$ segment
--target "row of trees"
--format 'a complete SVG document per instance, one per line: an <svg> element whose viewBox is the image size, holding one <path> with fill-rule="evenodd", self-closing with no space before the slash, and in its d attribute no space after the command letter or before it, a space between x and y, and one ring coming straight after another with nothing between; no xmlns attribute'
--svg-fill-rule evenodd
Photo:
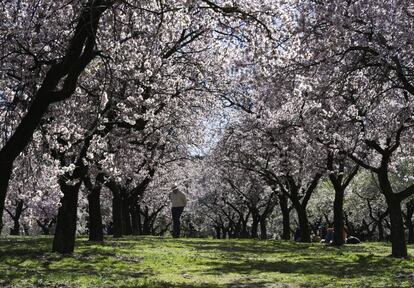
<svg viewBox="0 0 414 288"><path fill-rule="evenodd" d="M269 219L280 206L283 230L282 238L287 239L290 231L289 210L295 210L303 241L310 242L309 204L322 183L330 183L334 196L333 203L327 201L325 206L332 206L335 231L342 231L351 211L344 211L344 198L355 177L370 170L383 198L363 192L358 193L361 204L374 199L387 208L379 214L370 208L368 214L379 231L388 218L394 257L407 257L405 226L411 231L412 209L409 199L414 193L412 178L413 76L413 7L409 0L365 1L332 1L327 5L314 1L218 1L200 0L186 1L82 0L61 2L43 1L0 2L1 31L0 98L1 135L0 166L0 215L6 213L18 225L19 216L30 211L35 221L46 230L56 222L53 250L62 253L73 252L77 227L79 194L86 195L90 240L103 240L103 203L111 203L112 229L115 237L157 230L154 218L165 208L166 193L173 182L180 181L195 193L196 207L220 212L217 217L209 214L218 236L257 237L260 226L261 237L266 238ZM343 245L342 233L335 233L334 244ZM210 133L218 121L219 134ZM373 229L371 221L365 220L367 229Z"/></svg>

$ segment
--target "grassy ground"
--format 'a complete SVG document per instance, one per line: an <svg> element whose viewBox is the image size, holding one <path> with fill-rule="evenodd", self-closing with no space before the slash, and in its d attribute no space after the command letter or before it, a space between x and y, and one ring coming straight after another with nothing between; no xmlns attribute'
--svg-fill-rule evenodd
<svg viewBox="0 0 414 288"><path fill-rule="evenodd" d="M78 239L75 253L71 256L61 256L50 252L52 238L0 238L0 287L182 287L186 288L221 287L414 287L414 259L403 260L387 257L391 249L387 244L374 243L350 246L339 249L318 244L302 244L290 242L243 240L181 239L146 237L127 238L116 240L108 238L104 244L93 244L83 239ZM414 247L410 247L410 253L414 256Z"/></svg>

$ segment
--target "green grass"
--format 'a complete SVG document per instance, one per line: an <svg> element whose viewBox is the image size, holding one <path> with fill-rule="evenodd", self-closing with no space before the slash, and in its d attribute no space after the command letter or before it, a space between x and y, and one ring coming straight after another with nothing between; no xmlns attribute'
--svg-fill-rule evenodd
<svg viewBox="0 0 414 288"><path fill-rule="evenodd" d="M177 239L150 237L130 237L118 240L107 238L104 244L90 243L82 238L77 240L77 248L72 256L62 256L50 252L52 239L44 237L35 238L9 237L0 239L0 287L162 287L182 287L186 288L221 287L414 287L414 259L395 259L388 257L390 253L390 246L382 243L366 243L361 245L347 246L339 249L318 244L304 244L291 242L248 240ZM410 253L414 256L414 247L410 246Z"/></svg>

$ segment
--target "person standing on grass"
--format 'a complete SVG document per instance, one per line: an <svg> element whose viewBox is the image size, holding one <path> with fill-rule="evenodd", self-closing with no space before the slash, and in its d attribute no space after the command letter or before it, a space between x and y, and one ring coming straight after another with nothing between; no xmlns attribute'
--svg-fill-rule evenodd
<svg viewBox="0 0 414 288"><path fill-rule="evenodd" d="M171 201L172 210L173 228L173 237L175 238L179 238L180 236L180 218L185 206L186 206L187 202L187 200L185 194L181 192L176 184L172 186L172 192L170 192L169 197Z"/></svg>

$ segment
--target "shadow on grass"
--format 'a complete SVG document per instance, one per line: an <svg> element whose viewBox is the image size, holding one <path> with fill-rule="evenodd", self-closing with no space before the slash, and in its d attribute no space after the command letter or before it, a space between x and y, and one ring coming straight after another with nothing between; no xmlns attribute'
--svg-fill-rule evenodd
<svg viewBox="0 0 414 288"><path fill-rule="evenodd" d="M115 253L113 249L103 249L114 247L113 243L90 243L81 240L76 244L79 246L76 252L71 255L60 255L56 253L51 253L51 248L52 238L37 238L10 237L0 239L0 287L4 287L20 281L24 281L30 278L30 283L36 283L35 287L56 287L45 283L46 276L53 276L54 281L61 279L95 276L96 278L111 279L111 281L123 280L129 278L144 278L154 274L150 269L141 270L133 268L139 268L135 264L142 262L142 258L120 253ZM123 243L118 243L121 248L127 248L132 245L123 245ZM58 287L72 287L64 285Z"/></svg>
<svg viewBox="0 0 414 288"><path fill-rule="evenodd" d="M356 278L370 276L379 276L389 272L389 267L394 264L392 260L384 257L369 255L360 255L353 261L329 259L318 259L310 257L305 257L298 260L289 261L287 260L274 261L264 260L245 260L238 263L232 262L211 262L209 266L215 267L204 273L215 275L220 275L224 273L236 273L248 275L253 275L259 273L271 273L275 272L284 273L291 273L309 275L319 275L323 274L328 276L340 278L344 277L351 278Z"/></svg>

